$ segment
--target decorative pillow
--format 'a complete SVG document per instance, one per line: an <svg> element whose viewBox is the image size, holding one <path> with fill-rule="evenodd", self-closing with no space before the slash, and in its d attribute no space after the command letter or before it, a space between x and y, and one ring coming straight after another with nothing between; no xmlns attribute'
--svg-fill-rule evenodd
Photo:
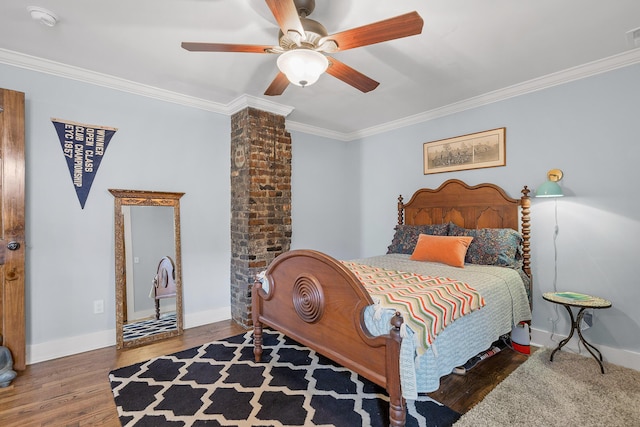
<svg viewBox="0 0 640 427"><path fill-rule="evenodd" d="M463 268L468 247L473 239L473 237L467 236L437 236L420 234L415 249L410 258L410 260L436 262L443 263L451 266Z"/></svg>
<svg viewBox="0 0 640 427"><path fill-rule="evenodd" d="M465 258L465 262L472 264L504 266L502 267L518 268L522 266L523 257L522 250L523 239L521 233L509 228L500 228L470 229L460 227L453 223L449 223L449 236L470 236L474 238L470 245Z"/></svg>
<svg viewBox="0 0 640 427"><path fill-rule="evenodd" d="M391 244L388 248L387 254L395 253L404 254L412 254L414 250L420 234L424 234L444 236L448 235L449 224L435 224L431 225L397 225L395 228L395 233Z"/></svg>

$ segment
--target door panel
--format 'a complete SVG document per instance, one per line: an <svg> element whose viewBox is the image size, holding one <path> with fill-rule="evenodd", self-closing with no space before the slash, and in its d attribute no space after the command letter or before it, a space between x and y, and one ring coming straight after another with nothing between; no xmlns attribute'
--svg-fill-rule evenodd
<svg viewBox="0 0 640 427"><path fill-rule="evenodd" d="M10 349L14 362L14 369L23 370L26 364L25 313L25 244L24 240L25 220L24 192L25 182L25 160L24 155L25 139L24 134L25 118L25 108L24 93L0 89L0 208L0 315L2 344Z"/></svg>

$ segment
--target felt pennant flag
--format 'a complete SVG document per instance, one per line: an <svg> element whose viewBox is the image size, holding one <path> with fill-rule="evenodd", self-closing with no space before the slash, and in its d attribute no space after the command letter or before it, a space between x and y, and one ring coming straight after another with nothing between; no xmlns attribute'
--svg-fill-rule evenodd
<svg viewBox="0 0 640 427"><path fill-rule="evenodd" d="M83 210L94 179L108 145L117 129L108 127L89 125L59 119L51 118L52 122L56 130L69 170L74 187L82 209Z"/></svg>

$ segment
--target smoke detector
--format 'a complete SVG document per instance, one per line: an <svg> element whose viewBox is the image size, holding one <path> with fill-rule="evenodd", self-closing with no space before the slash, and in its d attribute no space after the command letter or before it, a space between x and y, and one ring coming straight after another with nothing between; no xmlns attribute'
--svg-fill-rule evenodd
<svg viewBox="0 0 640 427"><path fill-rule="evenodd" d="M36 6L28 6L27 9L33 19L49 27L55 26L58 20L58 18L56 14L46 9Z"/></svg>

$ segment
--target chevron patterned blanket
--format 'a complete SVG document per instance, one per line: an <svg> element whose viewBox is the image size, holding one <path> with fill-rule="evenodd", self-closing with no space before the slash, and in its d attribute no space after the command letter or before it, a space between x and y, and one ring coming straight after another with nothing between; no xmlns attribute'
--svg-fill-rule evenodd
<svg viewBox="0 0 640 427"><path fill-rule="evenodd" d="M455 320L484 306L485 302L483 297L474 289L466 283L443 277L422 276L414 273L390 270L352 262L342 262L346 267L350 269L363 284L376 304L380 309L390 309L400 312L403 316L405 325L411 328L416 339L416 347L420 354L431 345L436 337L444 328Z"/></svg>

